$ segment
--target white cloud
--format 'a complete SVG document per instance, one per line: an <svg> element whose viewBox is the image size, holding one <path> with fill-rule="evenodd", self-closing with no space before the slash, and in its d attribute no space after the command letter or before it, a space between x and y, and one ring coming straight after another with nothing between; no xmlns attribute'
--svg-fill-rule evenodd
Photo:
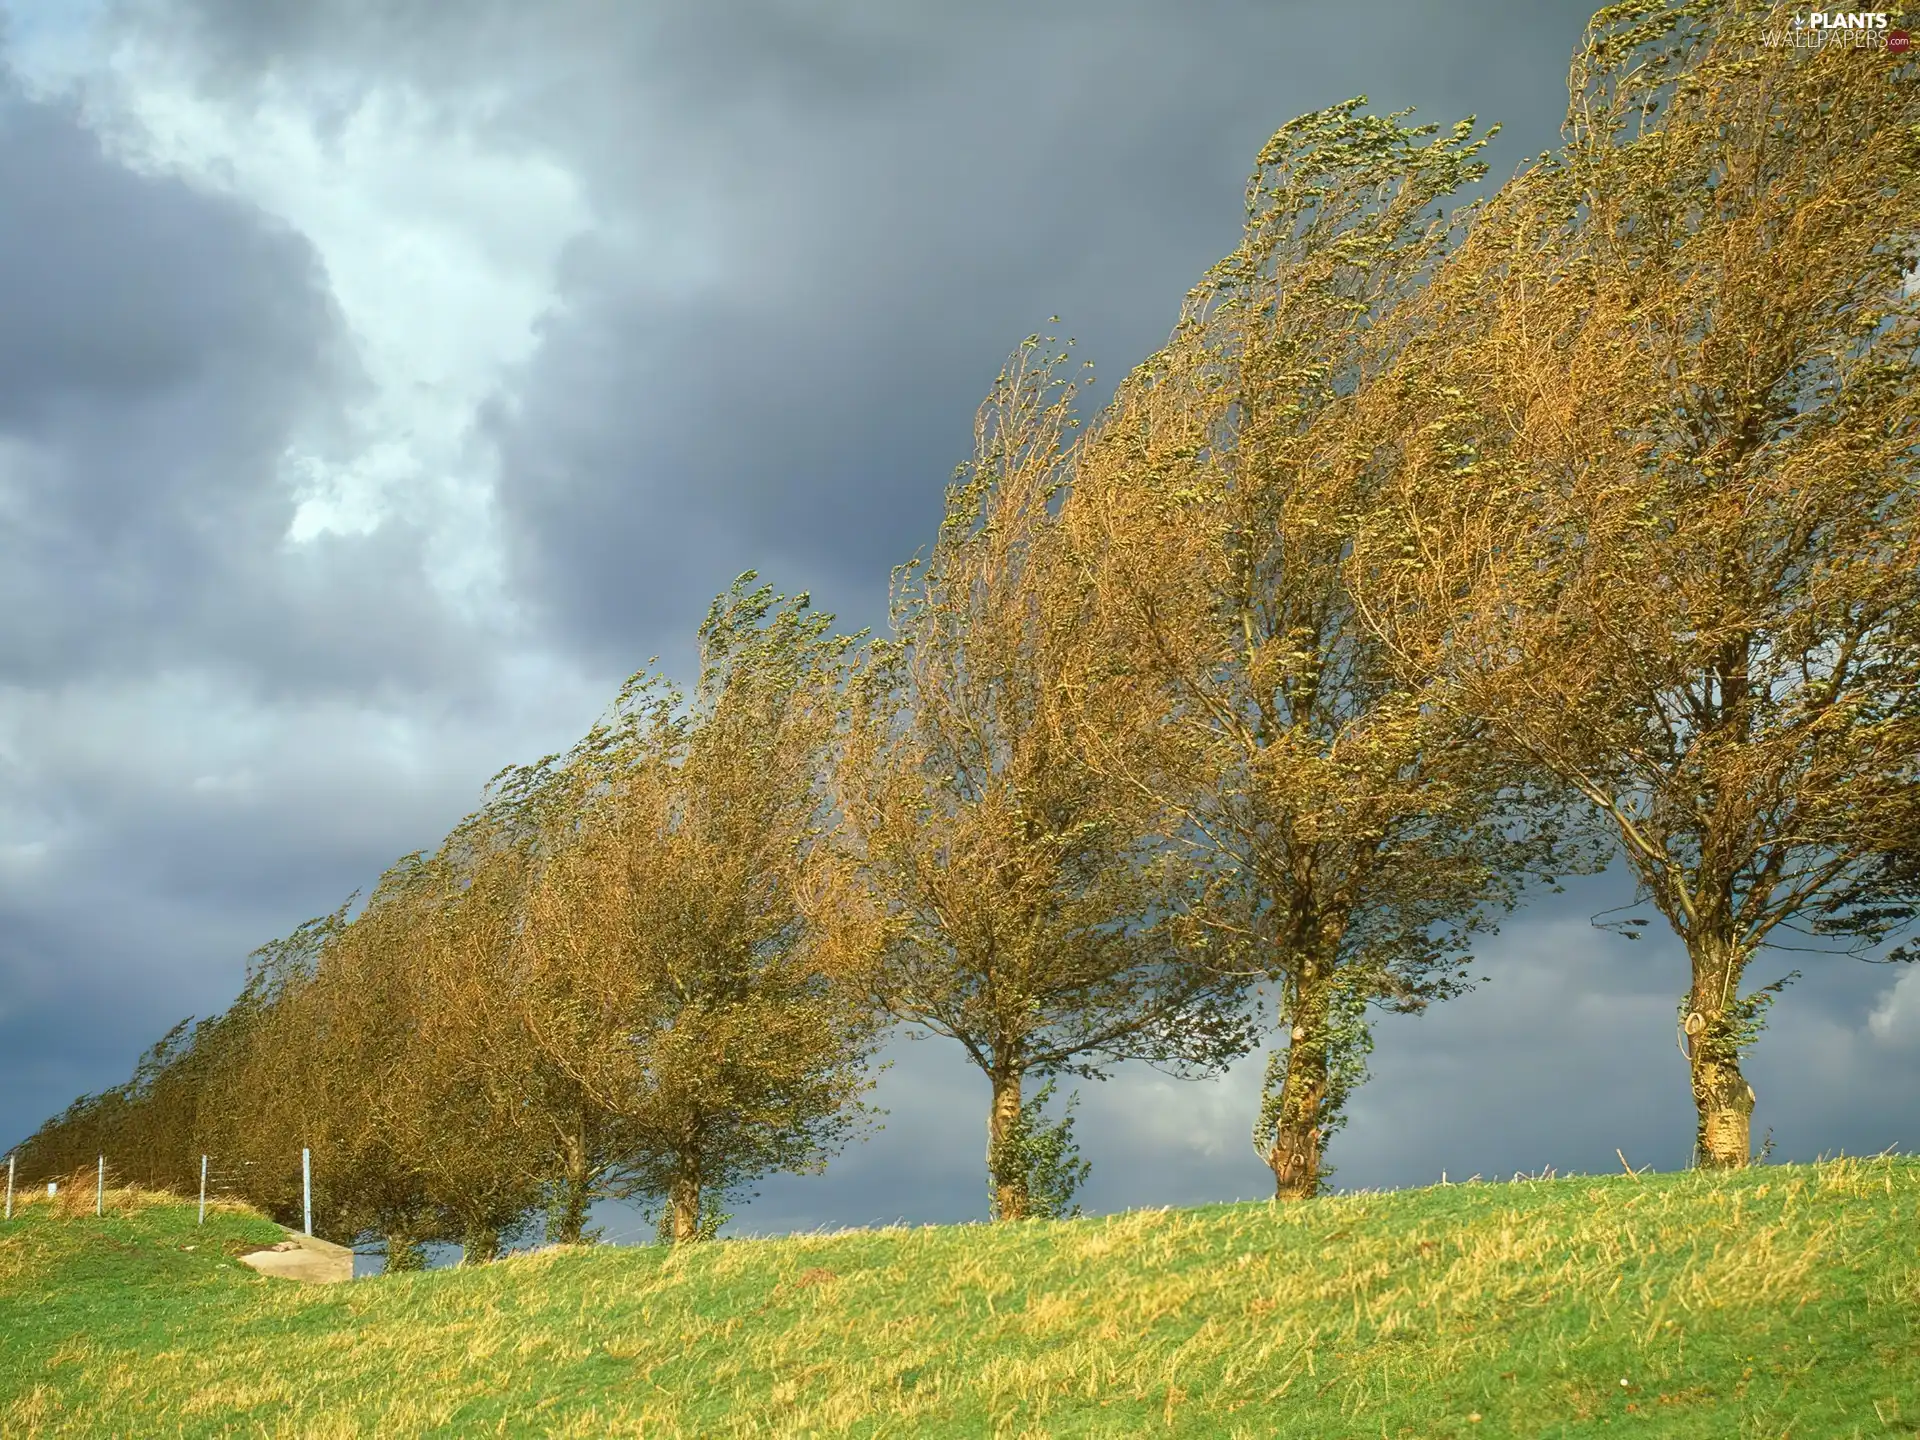
<svg viewBox="0 0 1920 1440"><path fill-rule="evenodd" d="M1883 994L1867 1018L1867 1029L1878 1043L1893 1048L1920 1047L1920 970L1910 970L1903 974Z"/></svg>
<svg viewBox="0 0 1920 1440"><path fill-rule="evenodd" d="M252 203L303 235L317 250L369 384L348 436L298 436L283 457L280 479L300 500L287 539L297 545L324 533L365 534L393 516L427 530L430 574L444 595L464 602L474 618L501 616L502 556L493 508L495 458L474 440L477 411L538 345L537 322L555 304L559 257L592 222L581 184L568 168L535 149L504 149L399 89L264 83L247 109L206 97L166 52L122 43L110 52L78 25L52 26L43 18L18 30L16 62L30 87L45 94L85 77L83 112L115 158L143 172L169 174Z"/></svg>
<svg viewBox="0 0 1920 1440"><path fill-rule="evenodd" d="M274 567L292 615L341 614L356 570L340 540L399 524L423 532L429 579L471 628L447 631L444 643L472 654L458 698L422 687L406 698L271 697L229 667L186 660L159 674L0 691L0 796L9 822L0 828L0 904L49 879L79 885L73 858L132 825L236 826L295 866L302 844L271 833L285 814L317 815L389 856L434 840L502 764L569 744L611 694L609 679L525 648L506 594L493 494L497 462L475 426L481 409L537 350L539 321L555 304L562 251L593 222L581 184L566 166L534 149L480 136L485 96L475 98L470 126L427 111L406 89L265 83L246 106L200 94L177 54L115 41L92 0L1 0L6 56L31 96L70 95L113 160L257 206L313 245L364 377L344 433L291 434L278 471L250 478L299 498ZM0 436L0 508L54 461L22 441ZM380 613L395 632L431 628L428 615Z"/></svg>

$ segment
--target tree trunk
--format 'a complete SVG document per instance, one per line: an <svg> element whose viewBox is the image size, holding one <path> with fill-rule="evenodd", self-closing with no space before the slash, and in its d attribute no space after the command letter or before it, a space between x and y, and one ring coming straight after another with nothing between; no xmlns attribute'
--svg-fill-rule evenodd
<svg viewBox="0 0 1920 1440"><path fill-rule="evenodd" d="M1311 1198L1319 1192L1322 1175L1322 1106L1328 1090L1329 1062L1329 982L1314 965L1302 970L1290 1019L1292 1026L1273 1142L1266 1158L1276 1177L1276 1199L1295 1200Z"/></svg>
<svg viewBox="0 0 1920 1440"><path fill-rule="evenodd" d="M1739 1169L1749 1164L1751 1119L1755 1098L1741 1071L1738 1039L1729 1003L1736 998L1745 959L1729 942L1708 940L1691 949L1692 986L1689 997L1690 1011L1682 1024L1687 1037L1692 1090L1697 1112L1697 1163L1704 1169Z"/></svg>
<svg viewBox="0 0 1920 1440"><path fill-rule="evenodd" d="M392 1274L425 1270L426 1266L426 1257L423 1245L410 1231L395 1229L388 1232L384 1237L386 1250L384 1273Z"/></svg>
<svg viewBox="0 0 1920 1440"><path fill-rule="evenodd" d="M682 1176L672 1180L669 1196L671 1211L671 1238L674 1245L696 1241L699 1237L700 1185L697 1179Z"/></svg>
<svg viewBox="0 0 1920 1440"><path fill-rule="evenodd" d="M1011 1221L1026 1218L1029 1207L1024 1157L1018 1154L1012 1144L1019 1123L1022 1100L1022 1076L1018 1071L1010 1074L991 1076L992 1098L989 1120L988 1168L993 1197L994 1221Z"/></svg>
<svg viewBox="0 0 1920 1440"><path fill-rule="evenodd" d="M461 1265L465 1266L489 1262L497 1258L500 1248L500 1233L490 1226L481 1225L468 1229L463 1237Z"/></svg>
<svg viewBox="0 0 1920 1440"><path fill-rule="evenodd" d="M577 1245L581 1243L588 1210L588 1188L583 1178L569 1174L563 1181L563 1192L559 1209L550 1239L551 1243L562 1245Z"/></svg>
<svg viewBox="0 0 1920 1440"><path fill-rule="evenodd" d="M591 1189L586 1136L577 1133L566 1137L561 1202L550 1229L549 1238L554 1244L573 1245L580 1243L587 1217Z"/></svg>

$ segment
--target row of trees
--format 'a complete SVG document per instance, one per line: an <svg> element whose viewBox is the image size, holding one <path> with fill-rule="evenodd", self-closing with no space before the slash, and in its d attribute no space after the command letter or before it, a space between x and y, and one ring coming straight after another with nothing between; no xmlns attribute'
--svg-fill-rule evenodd
<svg viewBox="0 0 1920 1440"><path fill-rule="evenodd" d="M432 852L407 856L390 868L357 915L345 908L256 953L242 997L225 1015L162 1041L123 1090L83 1101L22 1148L23 1160L53 1173L90 1144L113 1155L120 1173L155 1184L183 1184L198 1153L215 1153L245 1195L284 1215L298 1210L288 1145L312 1147L317 1174L316 1221L332 1233L385 1240L391 1265L417 1263L424 1241L453 1240L484 1256L543 1212L553 1239L581 1240L590 1202L602 1194L659 1196L673 1239L713 1233L718 1200L766 1169L817 1166L864 1117L862 1065L879 1030L873 1014L847 1002L862 916L838 904L836 876L823 866L820 769L849 642L826 634L829 621L744 579L715 603L702 630L703 674L691 698L646 672L629 683L610 715L568 753L497 775L486 803Z"/></svg>
<svg viewBox="0 0 1920 1440"><path fill-rule="evenodd" d="M394 1265L449 1237L482 1255L542 1213L554 1239L580 1240L593 1198L643 1197L676 1242L713 1234L725 1201L773 1171L817 1168L869 1123L874 1052L895 1023L952 1038L989 1082L988 1186L997 1219L1058 1211L1083 1170L1039 1112L1054 1075L1098 1078L1128 1059L1204 1076L1248 1053L1277 1020L1254 1142L1284 1198L1315 1194L1381 1007L1413 1011L1463 990L1472 946L1524 892L1621 856L1690 958L1678 1027L1689 1057L1702 1164L1746 1164L1753 1097L1739 1066L1779 985L1742 989L1753 956L1798 930L1830 949L1900 959L1920 864L1920 525L1913 373L1920 121L1913 62L1879 50L1768 48L1780 6L1638 3L1597 14L1575 64L1566 140L1477 207L1449 206L1485 169L1471 119L1442 133L1346 102L1283 126L1258 158L1242 242L1192 291L1171 339L1082 431L1064 350L1030 339L994 384L931 551L896 572L888 637L834 636L830 620L744 576L709 612L692 696L646 670L574 750L497 776L486 803L437 849L397 863L356 915L347 907L260 951L231 1010L162 1040L124 1088L79 1102L22 1147L28 1165L56 1174L106 1148L125 1171L176 1184L203 1149L248 1166L250 1198L290 1209L289 1136L315 1149L329 1229L384 1240Z"/></svg>

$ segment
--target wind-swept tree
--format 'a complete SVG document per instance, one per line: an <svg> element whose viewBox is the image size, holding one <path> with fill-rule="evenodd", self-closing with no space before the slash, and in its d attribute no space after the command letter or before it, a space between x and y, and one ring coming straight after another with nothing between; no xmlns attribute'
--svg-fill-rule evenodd
<svg viewBox="0 0 1920 1440"><path fill-rule="evenodd" d="M988 1164L993 1216L1010 1221L1029 1214L1033 1147L1024 1140L1022 1088L1028 1074L1105 1078L1102 1067L1134 1058L1184 1072L1212 1072L1251 1047L1240 982L1213 965L1212 934L1194 918L1205 898L1166 841L1167 814L1148 797L1110 784L1084 761L1071 742L1072 678L1088 669L1080 594L1071 573L1058 563L1052 505L1069 472L1073 388L1059 373L1065 357L1033 337L1016 352L977 415L974 457L948 489L946 520L930 555L895 572L891 638L871 645L854 687L848 731L836 774L852 866L877 904L885 939L874 988L893 1016L959 1042L990 1084Z"/></svg>
<svg viewBox="0 0 1920 1440"><path fill-rule="evenodd" d="M193 1167L194 1132L199 1116L198 1094L190 1081L195 1035L206 1033L189 1018L176 1024L141 1056L127 1082L105 1091L80 1097L59 1116L51 1118L13 1152L30 1182L41 1177L62 1178L103 1156L110 1157L113 1178L155 1188L176 1188L185 1185Z"/></svg>
<svg viewBox="0 0 1920 1440"><path fill-rule="evenodd" d="M1596 14L1574 66L1565 148L1510 183L1426 293L1427 316L1394 384L1377 386L1376 435L1397 452L1398 482L1361 556L1372 616L1412 679L1487 726L1512 753L1559 773L1615 830L1640 892L1686 945L1691 979L1678 1012L1697 1112L1697 1156L1711 1168L1747 1164L1754 1098L1740 1064L1781 981L1742 990L1757 952L1805 929L1871 948L1912 914L1894 850L1911 844L1920 738L1920 480L1914 357L1920 312L1911 284L1920 211L1920 73L1910 55L1838 45L1812 50L1787 45L1791 8L1743 3L1665 5L1646 0Z"/></svg>
<svg viewBox="0 0 1920 1440"><path fill-rule="evenodd" d="M22 1180L29 1185L65 1178L118 1146L119 1139L127 1133L130 1107L120 1086L79 1096L60 1113L48 1119L11 1152L18 1163Z"/></svg>
<svg viewBox="0 0 1920 1440"><path fill-rule="evenodd" d="M609 1190L660 1201L663 1236L678 1243L711 1237L726 1217L719 1204L768 1172L818 1169L861 1126L876 1024L857 985L859 932L842 917L822 848L828 810L821 780L850 641L829 634L832 616L811 613L806 595L782 599L748 573L714 603L701 630L701 675L689 709L671 688L641 676L627 689L614 723L591 735L576 760L583 777L531 895L522 947L521 1006L544 1056L619 1139L609 1163Z"/></svg>
<svg viewBox="0 0 1920 1440"><path fill-rule="evenodd" d="M418 1048L423 1062L408 1120L408 1147L418 1156L438 1208L451 1219L466 1261L484 1261L525 1230L540 1209L555 1168L554 1148L523 1117L538 1090L532 1051L501 997L515 982L515 951L530 882L530 862L521 838L498 823L498 816L485 808L456 828L428 866L429 921L405 970L418 990Z"/></svg>
<svg viewBox="0 0 1920 1440"><path fill-rule="evenodd" d="M329 1158L347 1180L327 1188L343 1232L384 1237L389 1269L417 1267L426 1240L458 1242L473 1261L488 1259L539 1210L546 1215L546 1239L570 1244L585 1241L587 1207L602 1194L618 1143L614 1126L546 1056L529 1007L550 1006L527 962L529 927L541 868L567 833L568 808L593 783L586 763L605 730L598 726L572 753L501 771L489 785L485 805L459 822L437 850L406 857L390 869L362 914L345 930L326 959L326 1026L350 1063L331 1073Z"/></svg>
<svg viewBox="0 0 1920 1440"><path fill-rule="evenodd" d="M1170 344L1126 380L1082 450L1064 515L1078 563L1090 580L1098 651L1118 660L1107 707L1138 706L1134 722L1083 724L1083 744L1113 785L1148 795L1180 816L1178 838L1207 860L1238 902L1228 909L1248 971L1278 986L1283 1045L1271 1054L1254 1142L1283 1199L1312 1196L1323 1183L1323 1150L1370 1053L1369 1006L1416 1010L1462 989L1471 936L1513 901L1525 875L1569 864L1542 801L1551 795L1491 755L1478 729L1439 712L1402 681L1350 595L1343 566L1379 479L1358 398L1393 357L1396 312L1426 279L1450 232L1441 202L1483 170L1471 119L1445 133L1363 113L1361 97L1285 124L1263 148L1248 188L1244 240L1191 294ZM1142 733L1155 743L1123 748L1112 737Z"/></svg>
<svg viewBox="0 0 1920 1440"><path fill-rule="evenodd" d="M535 1056L534 1087L521 1118L545 1131L561 1162L551 1188L549 1238L562 1243L580 1242L591 1202L627 1193L625 1170L636 1145L623 1142L623 1121L640 1086L633 1055L638 1035L655 1020L640 968L631 963L637 938L621 880L629 863L608 831L616 807L628 818L654 797L648 782L658 783L683 750L683 722L674 712L676 696L644 675L629 684L616 708L626 744L595 747L603 754L617 749L618 763L597 786L580 763L579 749L556 766L553 759L515 774L501 792L526 810L540 806L541 860L530 887L510 985L504 994ZM630 722L642 709L659 723L644 730ZM605 727L595 727L590 743L605 734Z"/></svg>
<svg viewBox="0 0 1920 1440"><path fill-rule="evenodd" d="M301 1216L300 1151L323 1124L328 1111L323 1089L316 1084L316 1037L304 1017L302 1002L316 983L325 958L345 928L350 901L331 914L306 921L287 936L260 947L250 956L243 990L212 1035L226 1042L214 1045L199 1087L201 1114L196 1147L211 1156L217 1185L291 1224Z"/></svg>
<svg viewBox="0 0 1920 1440"><path fill-rule="evenodd" d="M254 1174L297 1177L299 1149L313 1151L315 1222L323 1233L357 1242L381 1240L391 1269L417 1268L426 1241L459 1243L470 1260L489 1259L524 1223L538 1196L541 1158L516 1123L526 1049L475 998L499 982L516 895L514 856L491 841L484 822L469 818L436 851L407 856L388 869L363 910L348 923L337 916L307 966L287 984L258 1025L231 1104L249 1116L244 1134L231 1137L226 1152Z"/></svg>
<svg viewBox="0 0 1920 1440"><path fill-rule="evenodd" d="M315 1222L321 1234L348 1243L382 1242L390 1271L420 1267L425 1240L448 1238L407 1133L431 1057L422 1052L419 1029L422 1006L430 1001L412 968L432 910L423 892L427 857L416 853L388 868L357 917L335 916L307 968L284 988L256 1031L250 1062L238 1074L229 1104L244 1111L246 1133L219 1151L225 1163L277 1175L297 1170L299 1148L311 1148L315 1159Z"/></svg>
<svg viewBox="0 0 1920 1440"><path fill-rule="evenodd" d="M199 1154L219 1155L224 1177L252 1176L252 1164L242 1150L257 1137L267 1101L243 1072L267 1079L259 1061L268 1048L262 1040L277 1006L313 973L319 952L341 924L345 910L304 923L289 936L260 947L249 957L245 983L234 1003L223 1014L177 1025L143 1055L127 1083L80 1099L44 1124L16 1150L26 1179L61 1179L104 1154L115 1174L138 1183L189 1190L197 1183ZM263 1205L285 1207L288 1191L283 1173L249 1196ZM285 1075L290 1067L283 1062L273 1074ZM274 1161L284 1169L284 1152Z"/></svg>

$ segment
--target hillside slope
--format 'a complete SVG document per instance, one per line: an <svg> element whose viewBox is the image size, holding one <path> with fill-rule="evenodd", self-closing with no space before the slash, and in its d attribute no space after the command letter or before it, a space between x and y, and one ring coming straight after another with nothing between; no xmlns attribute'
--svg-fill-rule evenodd
<svg viewBox="0 0 1920 1440"><path fill-rule="evenodd" d="M1920 1435L1920 1160L1883 1158L1735 1173L1583 1177L1326 1198L1288 1209L1255 1203L1012 1226L896 1229L685 1247L558 1251L477 1267L310 1288L256 1276L230 1257L279 1233L261 1217L222 1213L200 1231L187 1205L62 1218L37 1202L0 1229L0 1435L73 1435L1040 1436L1451 1437L1522 1436L1805 1437Z"/></svg>

